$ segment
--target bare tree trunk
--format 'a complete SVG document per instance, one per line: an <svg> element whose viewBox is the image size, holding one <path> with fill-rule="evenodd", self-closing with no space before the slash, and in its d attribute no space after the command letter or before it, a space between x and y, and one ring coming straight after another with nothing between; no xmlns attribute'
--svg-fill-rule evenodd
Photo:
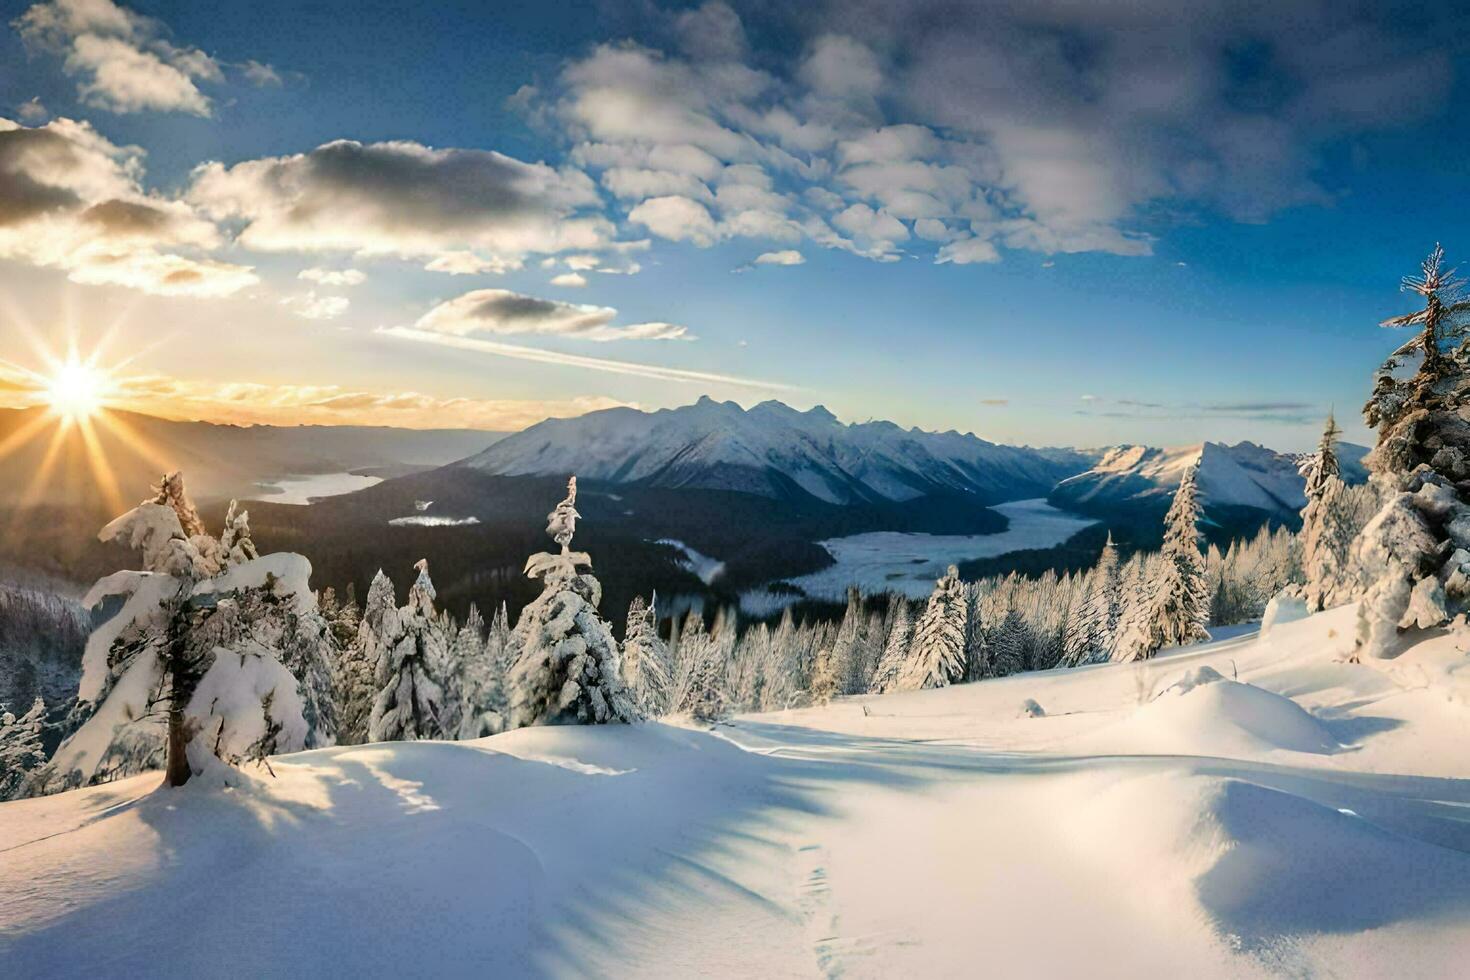
<svg viewBox="0 0 1470 980"><path fill-rule="evenodd" d="M168 717L166 776L167 785L174 787L183 786L192 775L187 758L187 740L184 728L184 718L183 705L178 697L174 697L171 701Z"/></svg>
<svg viewBox="0 0 1470 980"><path fill-rule="evenodd" d="M170 787L181 787L190 779L192 772L187 759L188 734L185 729L185 706L192 693L193 684L189 683L190 671L185 659L187 631L187 604L182 602L170 618L165 667L170 689L167 730L166 781Z"/></svg>

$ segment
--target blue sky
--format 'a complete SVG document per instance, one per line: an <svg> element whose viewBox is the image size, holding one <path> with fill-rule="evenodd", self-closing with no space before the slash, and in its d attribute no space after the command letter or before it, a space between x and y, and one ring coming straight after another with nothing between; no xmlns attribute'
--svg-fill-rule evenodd
<svg viewBox="0 0 1470 980"><path fill-rule="evenodd" d="M1454 260L1470 248L1463 126L1468 12L1457 6L1284 2L1270 5L1067 2L770 4L210 4L51 0L5 6L0 67L0 197L17 217L0 223L0 341L23 368L74 339L120 369L117 397L149 411L249 421L331 421L505 427L623 402L654 408L714 397L826 405L841 417L966 430L1002 441L1085 445L1251 438L1287 450L1309 446L1332 405L1351 439L1369 440L1357 419L1373 367L1398 342L1373 324L1408 307L1396 284L1439 239Z"/></svg>

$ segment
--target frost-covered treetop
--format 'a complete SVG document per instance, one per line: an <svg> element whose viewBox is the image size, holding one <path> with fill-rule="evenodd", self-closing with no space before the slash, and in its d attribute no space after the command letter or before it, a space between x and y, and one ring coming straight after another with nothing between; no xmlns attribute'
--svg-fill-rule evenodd
<svg viewBox="0 0 1470 980"><path fill-rule="evenodd" d="M580 516L575 507L577 487L575 474L569 478L566 498L558 504L548 518L547 532L560 547L563 554L567 553L575 531L575 522Z"/></svg>
<svg viewBox="0 0 1470 980"><path fill-rule="evenodd" d="M1385 364L1385 369L1392 370L1400 357L1416 350L1423 353L1421 370L1427 374L1439 374L1443 368L1445 356L1457 354L1466 334L1465 314L1470 313L1470 302L1464 301L1460 293L1466 281L1455 274L1457 270L1444 268L1444 249L1439 243L1422 263L1420 274L1404 277L1401 289L1424 297L1425 307L1419 311L1383 321L1380 325L1387 328L1422 326L1422 332L1394 352Z"/></svg>
<svg viewBox="0 0 1470 980"><path fill-rule="evenodd" d="M579 516L575 508L576 492L576 476L569 478L567 495L548 516L547 532L560 547L560 554L540 553L528 557L524 573L529 577L541 577L548 585L570 581L578 576L578 567L591 567L590 555L582 552L573 552L568 549L575 531L575 523Z"/></svg>
<svg viewBox="0 0 1470 980"><path fill-rule="evenodd" d="M429 575L427 559L420 559L415 565L418 575L409 593L409 606L417 608L424 612L426 616L430 617L434 615L433 604L437 594Z"/></svg>

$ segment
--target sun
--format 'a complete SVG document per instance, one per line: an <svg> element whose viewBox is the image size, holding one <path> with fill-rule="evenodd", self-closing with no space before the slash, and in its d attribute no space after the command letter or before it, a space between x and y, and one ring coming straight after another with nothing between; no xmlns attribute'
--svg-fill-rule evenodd
<svg viewBox="0 0 1470 980"><path fill-rule="evenodd" d="M110 383L106 373L89 364L71 357L56 368L53 374L47 379L44 396L52 411L64 419L73 420L88 419L105 406Z"/></svg>

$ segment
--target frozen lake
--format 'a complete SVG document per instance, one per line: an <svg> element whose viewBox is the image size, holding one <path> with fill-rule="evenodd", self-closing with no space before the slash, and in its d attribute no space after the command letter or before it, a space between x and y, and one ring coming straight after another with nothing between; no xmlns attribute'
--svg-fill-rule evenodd
<svg viewBox="0 0 1470 980"><path fill-rule="evenodd" d="M308 505L312 499L340 495L368 488L382 482L381 478L344 472L338 473L287 476L273 481L259 483L260 491L252 499L274 503L294 505Z"/></svg>
<svg viewBox="0 0 1470 980"><path fill-rule="evenodd" d="M927 597L948 566L975 559L994 557L1017 550L1053 548L1096 521L1058 509L1039 498L1001 504L991 508L1007 517L1009 525L1004 532L986 535L938 535L898 532L871 532L818 542L834 558L834 565L815 573L786 580L812 597L843 601L848 587L857 586L867 592L897 591L916 599ZM743 594L741 604L745 611L759 615L787 604L792 598L770 594L763 589Z"/></svg>

